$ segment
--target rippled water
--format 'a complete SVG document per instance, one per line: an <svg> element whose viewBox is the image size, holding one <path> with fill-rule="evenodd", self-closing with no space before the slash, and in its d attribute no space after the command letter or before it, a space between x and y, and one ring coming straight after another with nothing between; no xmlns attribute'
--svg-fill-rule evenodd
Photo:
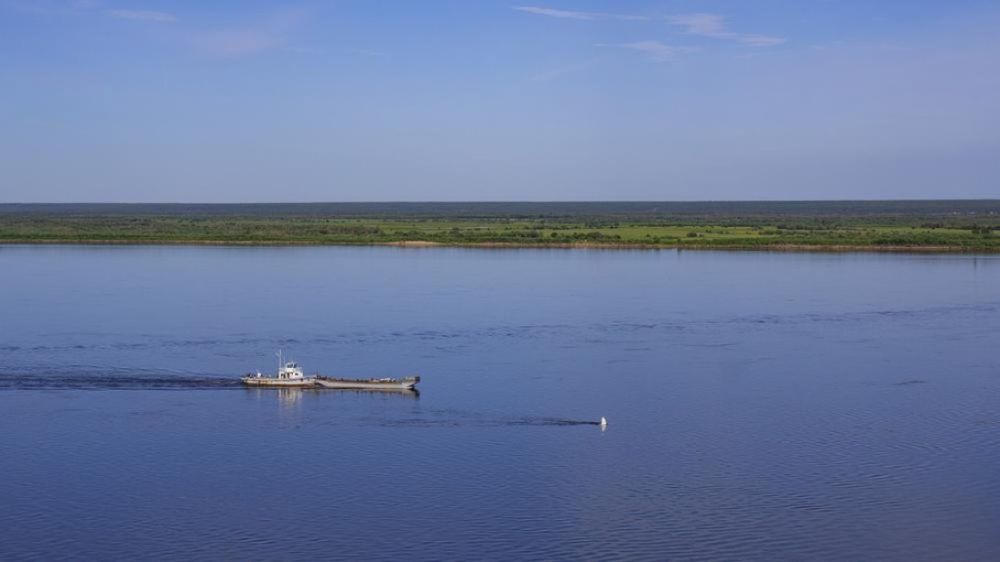
<svg viewBox="0 0 1000 562"><path fill-rule="evenodd" d="M0 559L570 559L787 559L1000 560L1000 448L1000 261L998 257L704 252L337 248L0 247ZM243 371L271 369L279 347L309 370L350 377L421 375L420 393L247 390L232 382ZM611 421L606 431L594 424L603 415Z"/></svg>

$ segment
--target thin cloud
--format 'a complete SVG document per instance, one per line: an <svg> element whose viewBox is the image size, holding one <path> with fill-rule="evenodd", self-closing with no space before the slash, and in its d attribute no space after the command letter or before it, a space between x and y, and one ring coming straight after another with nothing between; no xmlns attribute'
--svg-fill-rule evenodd
<svg viewBox="0 0 1000 562"><path fill-rule="evenodd" d="M276 13L268 19L255 24L242 27L207 31L191 34L187 40L197 51L210 56L222 58L236 58L276 50L295 51L295 47L288 44L288 37L306 18L306 12L299 10Z"/></svg>
<svg viewBox="0 0 1000 562"><path fill-rule="evenodd" d="M85 14L100 7L102 2L97 0L0 0L0 8L8 8L23 13L41 16L69 16Z"/></svg>
<svg viewBox="0 0 1000 562"><path fill-rule="evenodd" d="M613 46L640 52L646 55L652 60L656 62L667 62L675 59L679 54L693 52L696 48L685 46L678 46L666 44L655 40L647 40L614 45Z"/></svg>
<svg viewBox="0 0 1000 562"><path fill-rule="evenodd" d="M724 17L719 15L707 13L697 13L666 17L667 22L676 26L683 27L687 34L719 39L736 41L747 45L761 47L778 45L786 42L786 39L778 37L758 34L747 34L737 33L729 30Z"/></svg>
<svg viewBox="0 0 1000 562"><path fill-rule="evenodd" d="M162 23L172 23L177 21L176 16L165 12L142 10L112 10L107 13L112 17L120 19Z"/></svg>
<svg viewBox="0 0 1000 562"><path fill-rule="evenodd" d="M723 17L718 15L705 13L670 16L666 18L668 22L674 25L685 27L688 34L698 35L710 37L725 37L730 34L726 29L725 21Z"/></svg>
<svg viewBox="0 0 1000 562"><path fill-rule="evenodd" d="M760 34L738 33L730 30L724 17L716 14L706 13L692 13L663 17L669 24L683 28L686 34L732 41L755 47L765 47L779 45L786 42L786 38ZM539 6L513 6L514 10L542 16L583 21L616 20L640 21L663 20L644 15L615 14L609 13L563 10ZM634 44L647 44L651 42L645 41Z"/></svg>
<svg viewBox="0 0 1000 562"><path fill-rule="evenodd" d="M635 21L650 20L648 16L620 14L616 14L593 12L569 11L536 6L516 6L512 8L523 12L557 18L589 21L604 20L622 20L627 21L631 20Z"/></svg>
<svg viewBox="0 0 1000 562"><path fill-rule="evenodd" d="M788 41L784 38L772 36L749 34L739 35L737 39L741 42L748 45L758 47L763 47L780 45Z"/></svg>
<svg viewBox="0 0 1000 562"><path fill-rule="evenodd" d="M265 30L251 29L236 29L205 32L196 35L192 40L193 45L205 54L225 58L249 55L282 47L284 43L282 38Z"/></svg>

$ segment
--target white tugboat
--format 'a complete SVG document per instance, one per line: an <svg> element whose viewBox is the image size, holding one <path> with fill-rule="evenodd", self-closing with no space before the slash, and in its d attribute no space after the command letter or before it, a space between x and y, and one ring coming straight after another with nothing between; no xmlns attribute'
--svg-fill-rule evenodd
<svg viewBox="0 0 1000 562"><path fill-rule="evenodd" d="M276 376L266 376L259 372L248 374L241 378L242 382L249 386L278 387L286 388L291 387L316 387L316 377L306 377L301 369L295 361L284 362L282 353L279 350L278 355L279 361L279 367Z"/></svg>

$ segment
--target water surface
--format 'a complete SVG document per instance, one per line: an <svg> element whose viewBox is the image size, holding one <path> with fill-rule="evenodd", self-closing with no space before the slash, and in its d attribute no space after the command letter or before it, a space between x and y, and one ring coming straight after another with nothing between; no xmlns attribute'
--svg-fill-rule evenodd
<svg viewBox="0 0 1000 562"><path fill-rule="evenodd" d="M0 472L0 559L518 559L885 559L889 560L1000 559L999 440L1000 427L1000 261L997 257L860 254L791 254L670 251L0 246ZM273 370L278 347L311 371L347 376L423 375L420 394L247 390L231 382L246 370ZM609 418L607 432L588 422Z"/></svg>

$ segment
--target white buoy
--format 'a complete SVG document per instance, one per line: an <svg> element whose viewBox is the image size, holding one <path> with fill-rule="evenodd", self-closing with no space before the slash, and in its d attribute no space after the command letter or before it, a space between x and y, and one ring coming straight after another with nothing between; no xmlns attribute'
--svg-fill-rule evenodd
<svg viewBox="0 0 1000 562"><path fill-rule="evenodd" d="M603 429L607 427L608 423L607 418L602 416L600 420L600 427Z"/></svg>

